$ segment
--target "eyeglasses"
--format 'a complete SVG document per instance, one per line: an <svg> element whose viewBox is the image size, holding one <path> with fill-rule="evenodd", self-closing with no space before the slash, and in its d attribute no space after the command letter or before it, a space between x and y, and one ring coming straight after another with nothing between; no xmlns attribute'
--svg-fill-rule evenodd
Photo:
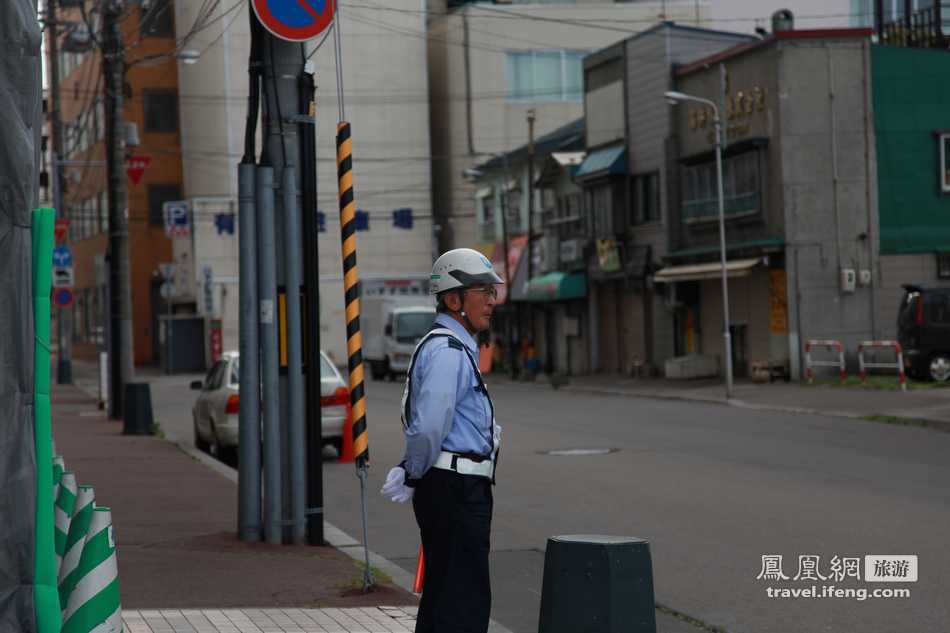
<svg viewBox="0 0 950 633"><path fill-rule="evenodd" d="M497 298L498 294L498 291L496 287L492 285L493 286L488 286L472 288L467 288L465 292L469 292L481 294L485 297Z"/></svg>

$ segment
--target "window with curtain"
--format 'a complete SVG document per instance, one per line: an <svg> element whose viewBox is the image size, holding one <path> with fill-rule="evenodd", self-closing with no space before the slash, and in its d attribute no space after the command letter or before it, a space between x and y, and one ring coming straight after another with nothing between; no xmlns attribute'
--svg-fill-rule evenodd
<svg viewBox="0 0 950 633"><path fill-rule="evenodd" d="M631 199L632 211L631 222L636 225L660 220L659 171L636 175L631 178Z"/></svg>
<svg viewBox="0 0 950 633"><path fill-rule="evenodd" d="M586 51L553 50L551 51L511 51L506 54L506 70L507 100L512 101L536 102L555 101L580 101L582 97L583 77L582 60Z"/></svg>
<svg viewBox="0 0 950 633"><path fill-rule="evenodd" d="M761 208L761 190L759 159L759 152L754 150L725 158L723 162L723 184L724 212L726 216L738 216L749 215L759 212ZM718 184L715 161L710 161L705 163L684 167L682 184L683 190L682 216L686 221L715 220L718 216Z"/></svg>
<svg viewBox="0 0 950 633"><path fill-rule="evenodd" d="M611 184L602 184L588 190L589 209L591 210L591 215L593 222L593 231L594 237L607 237L613 235L613 216L611 200Z"/></svg>

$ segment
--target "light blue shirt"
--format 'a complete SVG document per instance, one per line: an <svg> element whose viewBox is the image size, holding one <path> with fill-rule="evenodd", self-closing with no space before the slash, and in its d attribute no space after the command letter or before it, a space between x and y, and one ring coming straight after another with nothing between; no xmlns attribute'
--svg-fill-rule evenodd
<svg viewBox="0 0 950 633"><path fill-rule="evenodd" d="M410 414L406 437L405 467L410 478L419 479L433 466L441 451L478 454L488 457L493 448L492 439L493 422L491 405L487 395L479 390L479 379L465 351L450 346L448 337L440 336L427 341L417 355L411 374ZM438 314L435 325L450 329L478 362L478 344L462 325L448 314Z"/></svg>

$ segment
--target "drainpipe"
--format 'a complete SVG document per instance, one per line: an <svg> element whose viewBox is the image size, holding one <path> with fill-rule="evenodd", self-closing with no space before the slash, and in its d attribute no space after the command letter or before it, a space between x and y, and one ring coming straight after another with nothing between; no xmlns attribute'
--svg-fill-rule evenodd
<svg viewBox="0 0 950 633"><path fill-rule="evenodd" d="M469 28L467 14L467 10L462 10L463 34L463 52L465 73L466 115L466 126L468 150L469 154L475 154L472 124L472 93L471 70Z"/></svg>

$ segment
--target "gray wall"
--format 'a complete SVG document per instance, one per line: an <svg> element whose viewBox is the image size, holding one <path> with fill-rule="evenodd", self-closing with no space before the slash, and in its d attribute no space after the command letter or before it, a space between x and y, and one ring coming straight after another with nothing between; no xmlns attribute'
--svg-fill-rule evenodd
<svg viewBox="0 0 950 633"><path fill-rule="evenodd" d="M867 44L859 41L824 42L803 40L782 42L779 69L781 80L780 132L782 149L781 168L785 202L790 333L799 332L802 342L808 338L839 339L853 353L859 340L873 337L877 326L875 292L881 276L875 275L870 287L858 287L855 293L842 293L839 288L839 267L877 270L877 243L872 237L877 226L876 193L871 104L869 93L869 64ZM835 188L833 152L836 144L838 183ZM828 93L834 91L834 110Z"/></svg>

